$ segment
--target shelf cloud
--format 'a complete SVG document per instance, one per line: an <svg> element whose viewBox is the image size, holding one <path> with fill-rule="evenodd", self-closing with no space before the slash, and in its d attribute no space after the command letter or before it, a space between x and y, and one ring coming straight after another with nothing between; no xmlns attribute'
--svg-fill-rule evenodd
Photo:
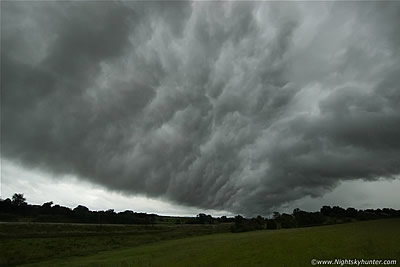
<svg viewBox="0 0 400 267"><path fill-rule="evenodd" d="M400 2L106 2L34 2L8 1L1 3L1 150L2 158L57 175L74 175L80 179L104 186L110 190L164 199L181 205L246 214L265 214L282 205L308 196L318 197L332 190L342 181L358 180L396 179L400 173L400 36L397 32L400 26Z"/></svg>

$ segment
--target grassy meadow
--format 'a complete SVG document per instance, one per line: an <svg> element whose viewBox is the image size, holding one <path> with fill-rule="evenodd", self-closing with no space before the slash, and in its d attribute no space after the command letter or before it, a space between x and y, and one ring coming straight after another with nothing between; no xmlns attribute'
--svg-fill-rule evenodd
<svg viewBox="0 0 400 267"><path fill-rule="evenodd" d="M50 259L59 258L63 260L72 256L79 256L90 255L102 251L114 250L120 248L133 247L144 244L166 240L217 233L230 232L230 224L200 225L108 225L82 224L42 223L0 223L0 266L6 266L37 262Z"/></svg>
<svg viewBox="0 0 400 267"><path fill-rule="evenodd" d="M16 253L16 250L25 251L25 258L23 262L27 263L32 260L45 260L45 253L53 253L49 260L39 262L24 266L311 266L310 259L395 259L400 263L400 219L384 219L333 225L303 228L258 231L242 233L216 233L227 231L227 226L215 226L220 228L212 231L217 234L205 235L212 232L210 226L200 226L197 230L195 226L170 226L172 230L162 232L158 229L150 233L145 229L142 235L133 232L128 235L122 234L124 230L135 231L128 226L121 226L122 231L107 229L121 235L112 234L95 236L55 237L48 237L44 238L32 237L11 239L1 245L2 253ZM74 252L72 248L73 244L77 245L78 250ZM181 238L187 236L189 232L196 236ZM35 258L31 254L43 255ZM81 226L93 230L91 226Z"/></svg>

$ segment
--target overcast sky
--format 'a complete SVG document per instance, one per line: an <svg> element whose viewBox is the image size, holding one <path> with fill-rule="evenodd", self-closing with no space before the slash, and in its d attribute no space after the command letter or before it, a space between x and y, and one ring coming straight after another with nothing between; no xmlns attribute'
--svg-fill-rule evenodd
<svg viewBox="0 0 400 267"><path fill-rule="evenodd" d="M63 205L83 204L93 209L127 209L164 214L190 215L202 211L218 215L223 214L266 215L275 210L290 211L296 207L313 211L326 204L366 208L387 207L400 208L400 88L400 2L133 2L1 1L1 198L9 197L15 192L24 192L29 201L39 204L51 200Z"/></svg>

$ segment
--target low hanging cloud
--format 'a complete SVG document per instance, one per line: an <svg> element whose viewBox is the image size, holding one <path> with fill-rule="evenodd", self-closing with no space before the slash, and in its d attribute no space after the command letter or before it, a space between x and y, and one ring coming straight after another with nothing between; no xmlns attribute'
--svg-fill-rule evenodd
<svg viewBox="0 0 400 267"><path fill-rule="evenodd" d="M400 173L400 56L399 51L400 3L394 2L281 2L32 2L1 2L1 89L2 157L61 176L70 174L113 190L131 194L142 194L189 206L248 214L265 214L286 203L308 196L321 196L345 180L395 179Z"/></svg>

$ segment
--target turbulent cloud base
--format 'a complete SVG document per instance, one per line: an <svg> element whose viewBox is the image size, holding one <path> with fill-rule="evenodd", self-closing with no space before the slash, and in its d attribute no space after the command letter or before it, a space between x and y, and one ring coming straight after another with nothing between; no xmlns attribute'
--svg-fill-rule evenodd
<svg viewBox="0 0 400 267"><path fill-rule="evenodd" d="M400 2L327 2L108 2L1 2L1 18L2 158L60 175L71 174L114 190L163 198L183 205L248 214L265 214L274 208L307 196L319 196L331 190L342 181L360 179L370 180L393 179L400 174L400 77L400 39L396 31L400 25Z"/></svg>

